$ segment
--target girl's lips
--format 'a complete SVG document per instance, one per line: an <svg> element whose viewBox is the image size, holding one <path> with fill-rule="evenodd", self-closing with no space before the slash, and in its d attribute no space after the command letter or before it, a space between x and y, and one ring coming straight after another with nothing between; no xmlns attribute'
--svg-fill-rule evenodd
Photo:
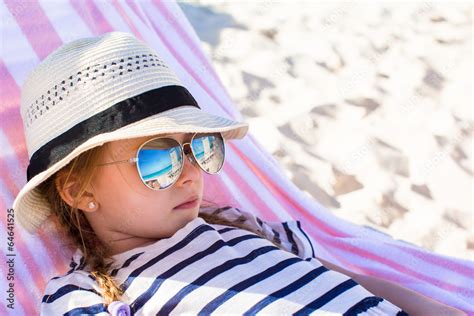
<svg viewBox="0 0 474 316"><path fill-rule="evenodd" d="M196 206L197 206L198 200L199 199L195 199L195 200L179 205L174 208L175 209L187 209L192 208Z"/></svg>

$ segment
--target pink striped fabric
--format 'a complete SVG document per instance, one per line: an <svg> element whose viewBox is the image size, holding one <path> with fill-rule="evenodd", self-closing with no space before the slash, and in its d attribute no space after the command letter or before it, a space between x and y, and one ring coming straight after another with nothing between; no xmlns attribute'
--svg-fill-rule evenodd
<svg viewBox="0 0 474 316"><path fill-rule="evenodd" d="M204 110L238 120L242 119L200 45L197 35L177 4L170 1L81 1L73 0L54 3L31 1L26 4L11 0L0 1L2 46L0 50L0 169L0 206L5 212L1 219L2 240L7 240L7 209L11 207L14 198L26 181L27 154L19 110L20 88L28 72L41 60L62 43L81 37L95 35L114 30L129 32L151 45L171 66L198 101ZM244 140L228 142L228 159L220 176L211 177L205 174L205 199L232 205L253 213L269 221L298 219L314 241L317 256L351 270L392 281L444 303L461 309L474 316L474 262L435 254L405 242L393 239L371 228L355 225L334 216L314 200L309 198L286 177L272 156L249 134ZM7 298L8 282L0 282L2 301L0 314L23 315L39 314L39 306L47 280L53 276L65 272L73 249L63 248L54 234L42 231L34 237L15 224L13 253L4 242L1 249L4 259L0 265L0 271L5 279L11 269L4 258L14 258L14 309L9 308Z"/></svg>

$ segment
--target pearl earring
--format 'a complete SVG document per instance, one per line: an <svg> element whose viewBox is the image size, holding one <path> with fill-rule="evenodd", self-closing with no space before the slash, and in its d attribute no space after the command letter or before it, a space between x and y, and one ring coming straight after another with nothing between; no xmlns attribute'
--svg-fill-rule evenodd
<svg viewBox="0 0 474 316"><path fill-rule="evenodd" d="M88 203L88 206L90 209L94 209L96 207L96 203L92 201Z"/></svg>

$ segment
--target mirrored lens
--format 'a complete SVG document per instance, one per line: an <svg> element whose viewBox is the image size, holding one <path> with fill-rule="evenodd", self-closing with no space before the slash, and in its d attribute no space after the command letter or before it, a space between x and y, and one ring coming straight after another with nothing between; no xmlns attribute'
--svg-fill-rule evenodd
<svg viewBox="0 0 474 316"><path fill-rule="evenodd" d="M212 174L216 173L220 171L224 163L225 154L225 150L224 141L220 133L211 133L207 134L199 134L195 135L191 145L192 150L195 158L200 167L206 172Z"/></svg>
<svg viewBox="0 0 474 316"><path fill-rule="evenodd" d="M164 189L170 186L176 181L180 174L181 169L183 165L183 159L180 146L176 140L169 138L163 138L159 139L153 139L144 144L138 152L138 167L139 173L144 183L151 189Z"/></svg>

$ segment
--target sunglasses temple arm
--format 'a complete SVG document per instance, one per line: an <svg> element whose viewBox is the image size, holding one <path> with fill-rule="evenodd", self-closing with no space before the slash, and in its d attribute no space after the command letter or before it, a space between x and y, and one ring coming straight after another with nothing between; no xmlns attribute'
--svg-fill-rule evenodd
<svg viewBox="0 0 474 316"><path fill-rule="evenodd" d="M127 162L132 164L138 161L139 160L135 157L133 157L131 158L126 160L116 161L109 162L105 163L99 164L99 166L108 165L112 164L123 163Z"/></svg>

